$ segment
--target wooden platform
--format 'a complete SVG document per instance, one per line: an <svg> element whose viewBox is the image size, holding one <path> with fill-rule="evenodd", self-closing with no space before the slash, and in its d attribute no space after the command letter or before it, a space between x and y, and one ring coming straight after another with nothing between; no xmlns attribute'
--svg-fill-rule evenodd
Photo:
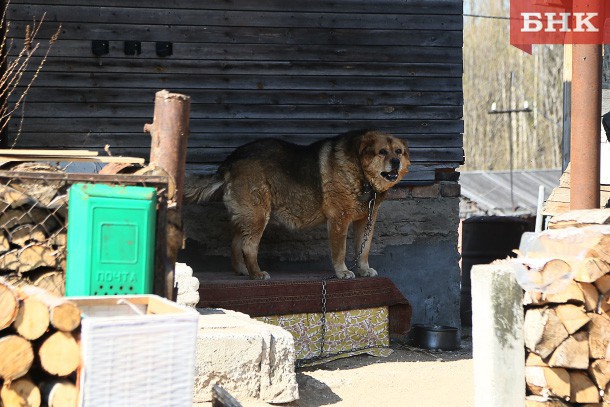
<svg viewBox="0 0 610 407"><path fill-rule="evenodd" d="M390 334L406 334L410 328L412 309L408 301L388 277L360 278L345 280L337 279L332 272L323 273L317 272L274 272L270 280L251 280L245 276L238 276L229 271L217 272L194 273L200 282L200 300L198 308L220 308L243 312L253 317L305 313L323 313L323 288L325 284L326 298L325 312L343 311L387 306L389 311Z"/></svg>

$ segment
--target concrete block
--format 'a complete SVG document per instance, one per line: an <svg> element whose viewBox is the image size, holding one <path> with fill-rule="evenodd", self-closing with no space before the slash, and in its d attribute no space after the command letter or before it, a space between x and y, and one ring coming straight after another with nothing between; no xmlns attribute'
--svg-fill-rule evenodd
<svg viewBox="0 0 610 407"><path fill-rule="evenodd" d="M178 290L176 303L194 308L199 303L199 280L195 277L193 277L193 269L184 263L175 263L175 281Z"/></svg>
<svg viewBox="0 0 610 407"><path fill-rule="evenodd" d="M525 398L525 355L523 325L524 318L523 303L523 291L516 281L512 269L508 264L497 263L490 265L474 265L471 271L472 289L472 304L473 366L475 389L475 407L504 406L523 406Z"/></svg>
<svg viewBox="0 0 610 407"><path fill-rule="evenodd" d="M298 399L298 387L294 368L295 362L294 340L289 332L279 327L251 319L248 315L223 309L199 309L200 315L197 343L194 402L211 401L213 384L219 384L234 396L258 399L270 403L286 403Z"/></svg>

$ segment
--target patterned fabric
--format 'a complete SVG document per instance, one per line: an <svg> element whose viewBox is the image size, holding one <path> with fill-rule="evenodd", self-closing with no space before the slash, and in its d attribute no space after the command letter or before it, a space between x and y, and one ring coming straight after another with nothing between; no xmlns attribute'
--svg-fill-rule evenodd
<svg viewBox="0 0 610 407"><path fill-rule="evenodd" d="M371 308L345 311L326 312L326 329L324 330L322 325L323 313L306 313L275 316L265 316L255 318L261 321L282 327L291 333L295 340L295 348L296 356L303 366L321 363L345 357L366 353L375 356L387 356L393 352L389 347L389 314L388 307Z"/></svg>

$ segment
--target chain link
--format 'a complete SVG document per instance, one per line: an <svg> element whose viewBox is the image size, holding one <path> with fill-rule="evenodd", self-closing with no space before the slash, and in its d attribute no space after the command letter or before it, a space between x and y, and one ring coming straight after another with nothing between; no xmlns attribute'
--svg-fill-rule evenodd
<svg viewBox="0 0 610 407"><path fill-rule="evenodd" d="M371 232L373 222L373 218L374 206L376 199L376 193L377 192L373 191L372 196L368 203L368 211L367 222L363 236L362 242L360 246L359 250L355 258L352 269L353 273L356 274L360 258L363 253Z"/></svg>

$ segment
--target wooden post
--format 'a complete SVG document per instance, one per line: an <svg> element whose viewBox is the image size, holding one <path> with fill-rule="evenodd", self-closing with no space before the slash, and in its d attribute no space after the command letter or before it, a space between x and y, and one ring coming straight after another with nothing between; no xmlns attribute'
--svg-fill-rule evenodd
<svg viewBox="0 0 610 407"><path fill-rule="evenodd" d="M176 203L179 208L182 202L182 192L184 181L187 145L189 133L190 97L181 94L171 93L166 90L156 92L153 123L145 125L145 131L151 133L150 164L156 164L168 172L174 179L176 183Z"/></svg>
<svg viewBox="0 0 610 407"><path fill-rule="evenodd" d="M166 237L167 251L167 263L165 267L164 281L159 281L157 275L155 279L155 292L171 300L175 300L174 279L174 269L178 251L182 245L182 230L181 209L185 171L186 151L189 133L190 97L162 90L156 93L155 101L153 124L145 124L144 131L150 133L152 140L151 144L150 163L157 165L165 170L174 180L176 187L175 202L168 204Z"/></svg>

